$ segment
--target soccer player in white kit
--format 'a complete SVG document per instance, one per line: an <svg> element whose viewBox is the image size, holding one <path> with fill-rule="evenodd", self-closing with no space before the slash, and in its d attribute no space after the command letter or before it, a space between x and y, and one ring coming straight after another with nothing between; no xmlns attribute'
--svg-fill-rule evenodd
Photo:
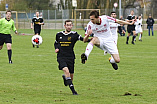
<svg viewBox="0 0 157 104"><path fill-rule="evenodd" d="M99 16L99 12L94 10L94 11L91 12L89 16L90 16L90 20L91 20L87 25L87 30L85 34L87 35L84 37L84 41L85 43L88 39L89 35L93 33L94 35L93 39L89 42L86 48L85 54L84 52L81 56L82 62L84 65L87 60L89 55L92 50L94 45L105 51L105 50L113 56L110 60L109 60L115 70L119 69L118 68L118 65L115 63L119 63L120 61L119 53L117 47L116 43L113 41L112 34L110 28L109 22L119 23L123 24L125 23L130 24L132 23L128 23L128 22L116 19L113 18L105 15L101 16Z"/></svg>
<svg viewBox="0 0 157 104"><path fill-rule="evenodd" d="M110 28L112 35L113 40L116 44L117 45L118 36L117 31L118 30L118 26L120 26L120 24L112 22L109 22ZM113 18L116 18L116 12L112 11L114 12L111 12L111 15L109 15ZM104 55L108 54L107 53L106 49L104 52ZM111 56L112 58L112 55Z"/></svg>
<svg viewBox="0 0 157 104"><path fill-rule="evenodd" d="M142 41L142 36L143 32L142 27L142 17L140 16L138 16L138 18L134 24L135 24L135 26L136 36L139 32L140 33L139 37L139 41Z"/></svg>

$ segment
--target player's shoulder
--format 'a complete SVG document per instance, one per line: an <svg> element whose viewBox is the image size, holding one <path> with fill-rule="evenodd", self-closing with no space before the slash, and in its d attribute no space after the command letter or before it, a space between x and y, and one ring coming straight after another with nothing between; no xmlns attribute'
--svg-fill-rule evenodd
<svg viewBox="0 0 157 104"><path fill-rule="evenodd" d="M58 31L56 35L63 34L65 32L63 31L59 31L59 33Z"/></svg>
<svg viewBox="0 0 157 104"><path fill-rule="evenodd" d="M36 19L38 17L35 16L31 19Z"/></svg>
<svg viewBox="0 0 157 104"><path fill-rule="evenodd" d="M71 31L72 34L77 34L77 32L75 31Z"/></svg>
<svg viewBox="0 0 157 104"><path fill-rule="evenodd" d="M12 19L9 20L12 22L14 22L14 20Z"/></svg>
<svg viewBox="0 0 157 104"><path fill-rule="evenodd" d="M105 18L103 17L107 18L107 15L102 15L98 17L103 18Z"/></svg>
<svg viewBox="0 0 157 104"><path fill-rule="evenodd" d="M39 17L39 19L44 19L41 17Z"/></svg>
<svg viewBox="0 0 157 104"><path fill-rule="evenodd" d="M1 18L0 20L2 21L6 19L5 18Z"/></svg>

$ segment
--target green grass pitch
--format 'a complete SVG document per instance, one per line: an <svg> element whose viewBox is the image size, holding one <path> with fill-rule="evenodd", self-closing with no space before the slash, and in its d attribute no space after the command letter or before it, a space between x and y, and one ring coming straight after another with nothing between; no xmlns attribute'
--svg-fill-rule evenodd
<svg viewBox="0 0 157 104"><path fill-rule="evenodd" d="M81 64L80 56L85 50L87 44L80 41L77 42L74 49L76 54L75 67L74 84L75 88L79 95L77 96L73 96L69 88L63 85L63 81L61 76L63 72L58 70L58 64L56 60L56 54L54 51L54 47L55 35L59 30L42 30L41 35L43 39L43 44L38 48L33 48L31 42L31 36L15 35L12 36L13 41L12 48L13 52L12 56L13 64L9 64L7 55L6 44L0 52L0 104L61 104L157 104L157 34L155 30L155 36L148 36L147 31L144 31L143 38L142 42L138 41L138 36L137 38L136 45L132 45L131 42L132 37L130 37L129 45L125 45L126 37L120 37L119 35L118 45L121 61L118 65L119 65L119 69L117 71L113 69L111 65L108 60L110 56L109 54L105 56L103 55L103 51L95 47L93 49L86 64L85 65ZM19 30L20 32L33 34L32 30ZM84 35L84 30L75 30L80 34ZM127 95L126 93L130 93L132 95Z"/></svg>

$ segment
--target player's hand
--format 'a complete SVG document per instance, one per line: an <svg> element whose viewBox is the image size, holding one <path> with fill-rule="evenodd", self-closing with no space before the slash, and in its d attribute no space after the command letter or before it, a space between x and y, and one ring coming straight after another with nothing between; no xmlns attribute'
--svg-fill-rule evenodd
<svg viewBox="0 0 157 104"><path fill-rule="evenodd" d="M59 49L55 49L55 52L58 53L59 51Z"/></svg>
<svg viewBox="0 0 157 104"><path fill-rule="evenodd" d="M32 25L31 28L32 29L33 29Z"/></svg>
<svg viewBox="0 0 157 104"><path fill-rule="evenodd" d="M92 34L92 30L91 29L87 31L88 34L86 35L90 36Z"/></svg>

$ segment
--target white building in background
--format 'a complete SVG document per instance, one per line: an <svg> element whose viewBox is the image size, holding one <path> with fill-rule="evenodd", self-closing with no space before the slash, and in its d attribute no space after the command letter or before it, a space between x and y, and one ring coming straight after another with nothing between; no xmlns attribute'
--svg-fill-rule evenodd
<svg viewBox="0 0 157 104"><path fill-rule="evenodd" d="M54 6L56 6L56 9L61 10L62 10L62 6L61 5L60 0L50 0L50 3L53 3ZM65 3L65 0L63 0L63 3Z"/></svg>

